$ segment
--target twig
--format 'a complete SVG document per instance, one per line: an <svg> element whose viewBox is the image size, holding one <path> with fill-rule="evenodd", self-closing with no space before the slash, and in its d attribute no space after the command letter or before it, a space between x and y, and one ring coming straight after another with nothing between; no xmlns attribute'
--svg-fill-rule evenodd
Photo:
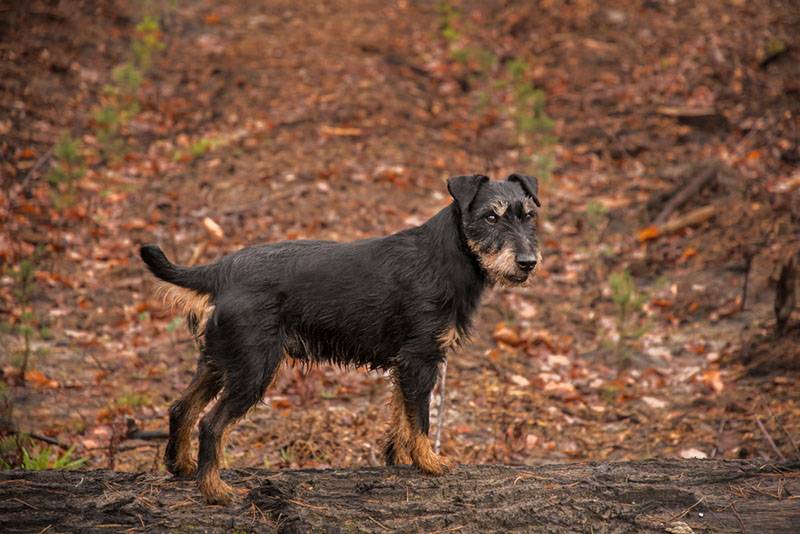
<svg viewBox="0 0 800 534"><path fill-rule="evenodd" d="M756 422L759 427L764 435L767 441L772 448L781 460L786 460L785 456L781 452L777 447L775 443L770 435L758 417L756 417Z"/></svg>
<svg viewBox="0 0 800 534"><path fill-rule="evenodd" d="M746 531L745 526L735 506L735 503L732 501L730 504L730 508L731 508L740 526L742 534L746 534Z"/></svg>
<svg viewBox="0 0 800 534"><path fill-rule="evenodd" d="M434 452L439 455L441 444L441 437L444 424L445 393L446 389L445 385L446 383L447 359L445 358L443 362L440 374L439 397L437 412L437 426L434 445Z"/></svg>
<svg viewBox="0 0 800 534"><path fill-rule="evenodd" d="M710 456L712 458L716 457L717 452L721 450L721 436L724 429L726 422L724 418L720 424L717 434L715 445Z"/></svg>
<svg viewBox="0 0 800 534"><path fill-rule="evenodd" d="M132 440L136 439L141 440L160 440L169 438L169 433L162 430L146 431L139 429L138 425L135 419L128 416L125 421L126 427L126 432L124 435L123 440Z"/></svg>
<svg viewBox="0 0 800 534"><path fill-rule="evenodd" d="M309 504L299 500L291 499L286 498L286 501L300 506L316 510L326 511L330 508L323 506L317 506Z"/></svg>
<svg viewBox="0 0 800 534"><path fill-rule="evenodd" d="M69 446L61 442L56 439L41 435L33 433L26 433L30 438L45 442L46 443L54 445L65 450L69 449Z"/></svg>
<svg viewBox="0 0 800 534"><path fill-rule="evenodd" d="M706 162L702 167L701 171L685 186L681 189L669 200L661 211L654 220L653 224L658 225L664 223L672 213L688 201L690 197L694 196L704 187L706 183L713 179L717 174L719 166L719 162L714 161L710 162Z"/></svg>
<svg viewBox="0 0 800 534"><path fill-rule="evenodd" d="M715 205L707 205L691 211L683 215L666 222L661 228L663 234L674 232L688 226L690 226L701 223L711 218L716 214L717 208Z"/></svg>
<svg viewBox="0 0 800 534"><path fill-rule="evenodd" d="M21 183L22 189L24 190L30 180L33 176L51 157L53 153L53 149L52 147L44 153L37 160L34 164L29 170L26 174Z"/></svg>
<svg viewBox="0 0 800 534"><path fill-rule="evenodd" d="M755 253L747 253L745 260L745 268L742 292L741 305L740 310L745 310L746 306L747 298L748 294L749 280L752 264Z"/></svg>
<svg viewBox="0 0 800 534"><path fill-rule="evenodd" d="M792 446L794 450L798 460L800 460L800 449L798 445L792 436L787 430L784 425L781 425L777 420L774 414L771 410L768 405L765 404L765 407L772 420L776 423L786 436L789 442Z"/></svg>
<svg viewBox="0 0 800 534"><path fill-rule="evenodd" d="M515 486L519 481L531 478L542 481L551 482L554 480L553 478L541 476L528 472L521 472L523 473L516 477L511 486Z"/></svg>
<svg viewBox="0 0 800 534"><path fill-rule="evenodd" d="M795 289L795 279L797 274L796 270L800 262L800 251L794 255L782 266L778 281L776 285L774 308L776 319L775 333L779 335L783 334L785 330L796 302Z"/></svg>
<svg viewBox="0 0 800 534"><path fill-rule="evenodd" d="M38 510L40 509L26 502L21 499L16 497L12 497L10 500L16 501L34 510Z"/></svg>
<svg viewBox="0 0 800 534"><path fill-rule="evenodd" d="M130 440L138 439L139 440L161 440L169 438L169 433L163 430L143 431L138 429L133 432L129 432L125 437L125 439Z"/></svg>
<svg viewBox="0 0 800 534"><path fill-rule="evenodd" d="M9 422L9 426L4 429L11 433L16 434L18 438L24 436L53 445L65 450L69 449L69 446L53 438L35 433L22 431L13 422Z"/></svg>
<svg viewBox="0 0 800 534"><path fill-rule="evenodd" d="M705 496L701 496L699 500L695 503L678 514L669 519L667 523L670 523L680 519L687 515L689 512L700 504L705 500Z"/></svg>
<svg viewBox="0 0 800 534"><path fill-rule="evenodd" d="M389 527L380 522L369 515L366 517L375 523L382 528L389 531L393 530Z"/></svg>

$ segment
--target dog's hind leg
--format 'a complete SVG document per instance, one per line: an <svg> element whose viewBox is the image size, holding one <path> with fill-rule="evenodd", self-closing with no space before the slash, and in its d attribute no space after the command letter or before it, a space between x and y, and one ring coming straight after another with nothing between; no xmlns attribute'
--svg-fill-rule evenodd
<svg viewBox="0 0 800 534"><path fill-rule="evenodd" d="M219 477L219 464L224 448L223 440L228 427L247 413L263 396L282 360L283 352L281 344L277 342L266 351L258 351L253 348L248 352L235 359L236 368L227 367L222 394L214 407L200 422L200 438L198 480L200 490L209 504L225 504L230 502L234 491Z"/></svg>
<svg viewBox="0 0 800 534"><path fill-rule="evenodd" d="M169 439L165 452L165 462L167 470L171 473L181 476L192 476L196 470L196 464L191 455L190 444L191 432L205 406L218 394L222 386L221 376L204 360L205 356L201 355L195 376L179 400L172 404L169 411Z"/></svg>
<svg viewBox="0 0 800 534"><path fill-rule="evenodd" d="M436 454L433 450L428 435L430 423L429 414L431 393L438 377L438 358L406 358L394 369L396 389L393 412L402 412L403 417L397 417L390 432L390 439L384 451L388 464L397 463L409 456L415 466L427 473L438 475L444 474L452 468L451 461Z"/></svg>

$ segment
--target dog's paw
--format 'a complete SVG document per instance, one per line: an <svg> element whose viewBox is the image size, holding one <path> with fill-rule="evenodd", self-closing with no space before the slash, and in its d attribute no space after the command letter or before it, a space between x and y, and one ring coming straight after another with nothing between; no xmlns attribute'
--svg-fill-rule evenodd
<svg viewBox="0 0 800 534"><path fill-rule="evenodd" d="M449 473L456 465L452 459L432 453L419 460L416 464L419 469L428 474L436 476L440 476Z"/></svg>
<svg viewBox="0 0 800 534"><path fill-rule="evenodd" d="M171 465L167 464L167 470L177 477L186 478L193 478L197 471L197 462L191 458L182 462L177 462Z"/></svg>
<svg viewBox="0 0 800 534"><path fill-rule="evenodd" d="M212 505L227 505L231 504L236 496L242 494L242 490L235 490L221 479L217 478L216 480L205 480L200 482L200 490L207 504Z"/></svg>

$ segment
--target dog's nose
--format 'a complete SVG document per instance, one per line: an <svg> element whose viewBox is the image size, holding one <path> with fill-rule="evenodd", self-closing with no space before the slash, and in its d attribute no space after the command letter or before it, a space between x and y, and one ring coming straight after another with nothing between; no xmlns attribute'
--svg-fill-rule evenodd
<svg viewBox="0 0 800 534"><path fill-rule="evenodd" d="M528 272L532 270L536 267L537 261L537 256L533 254L525 254L523 255L518 255L515 260L517 266L522 270Z"/></svg>

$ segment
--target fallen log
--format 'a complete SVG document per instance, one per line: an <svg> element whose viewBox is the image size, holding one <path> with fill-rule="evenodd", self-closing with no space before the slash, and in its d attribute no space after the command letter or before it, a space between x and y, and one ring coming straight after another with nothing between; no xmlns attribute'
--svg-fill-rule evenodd
<svg viewBox="0 0 800 534"><path fill-rule="evenodd" d="M247 492L231 507L204 505L192 480L178 480L161 473L124 473L105 470L85 471L0 471L0 532L172 531L387 532L497 532L522 531L573 532L658 532L689 533L695 531L800 532L800 462L764 465L745 461L657 459L631 462L518 466L463 465L447 476L437 478L423 475L411 467L269 471L258 469L225 470L222 478Z"/></svg>

